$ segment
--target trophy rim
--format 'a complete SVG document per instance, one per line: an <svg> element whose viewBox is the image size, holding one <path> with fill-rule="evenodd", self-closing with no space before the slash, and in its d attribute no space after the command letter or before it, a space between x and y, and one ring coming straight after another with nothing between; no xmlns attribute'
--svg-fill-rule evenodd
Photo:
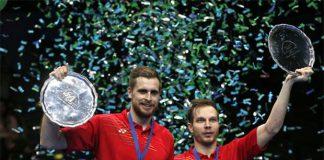
<svg viewBox="0 0 324 160"><path fill-rule="evenodd" d="M271 55L272 58L279 67L285 71L290 74L297 74L293 71L291 71L289 70L281 64L279 62L275 57L274 52L272 48L272 41L270 40L275 31L276 33L278 29L282 29L281 28L290 30L294 32L299 36L303 38L308 45L309 46L311 46L307 49L309 49L309 56L311 57L309 63L308 62L308 67L313 67L315 61L314 48L311 42L311 41L307 35L302 31L298 28L292 25L288 24L278 24L273 27L272 28L269 33L268 40L268 45L269 51Z"/></svg>
<svg viewBox="0 0 324 160"><path fill-rule="evenodd" d="M91 93L94 97L94 99L91 107L92 109L89 115L84 118L83 117L83 121L73 124L64 124L60 121L55 120L47 110L44 102L44 98L43 94L45 93L49 83L56 78L52 76L51 76L45 81L42 88L41 89L40 100L42 108L43 111L48 118L53 122L59 125L59 126L68 127L75 127L81 125L85 123L91 118L92 118L96 109L97 105L97 100L98 96L96 91L92 83L84 76L78 73L74 72L68 72L66 76L72 76L81 79L81 80L86 82L89 86L91 91Z"/></svg>

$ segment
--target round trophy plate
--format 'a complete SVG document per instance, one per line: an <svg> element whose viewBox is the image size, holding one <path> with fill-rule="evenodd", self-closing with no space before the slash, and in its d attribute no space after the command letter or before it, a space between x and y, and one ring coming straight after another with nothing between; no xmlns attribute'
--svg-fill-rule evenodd
<svg viewBox="0 0 324 160"><path fill-rule="evenodd" d="M314 50L310 40L302 31L295 27L291 25L285 24L274 25L269 34L268 41L269 50L274 61L284 70L289 73L294 74L295 70L300 68L307 67L312 67L315 61Z"/></svg>
<svg viewBox="0 0 324 160"><path fill-rule="evenodd" d="M77 73L73 72L68 72L67 76L64 79L60 81L53 77L46 80L41 90L40 100L42 105L42 108L47 117L53 122L61 126L68 127L74 127L82 124L88 121L93 115L96 109L97 103L97 94L93 86L88 79L81 75Z"/></svg>

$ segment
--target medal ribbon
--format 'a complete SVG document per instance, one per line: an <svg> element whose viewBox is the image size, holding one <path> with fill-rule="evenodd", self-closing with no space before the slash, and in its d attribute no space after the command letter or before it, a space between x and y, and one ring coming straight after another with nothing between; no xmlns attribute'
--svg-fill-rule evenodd
<svg viewBox="0 0 324 160"><path fill-rule="evenodd" d="M148 138L147 141L146 145L142 153L141 154L139 143L137 137L137 136L134 125L131 115L130 111L128 115L128 119L130 126L132 135L134 142L134 144L135 146L138 159L139 160L143 160L149 147L150 142L152 137L153 132L154 124L153 118L152 118L150 123L151 123L150 133Z"/></svg>

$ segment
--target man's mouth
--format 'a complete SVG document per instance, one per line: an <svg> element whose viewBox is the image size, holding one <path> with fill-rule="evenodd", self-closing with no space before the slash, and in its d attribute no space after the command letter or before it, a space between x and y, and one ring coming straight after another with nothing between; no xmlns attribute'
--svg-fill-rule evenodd
<svg viewBox="0 0 324 160"><path fill-rule="evenodd" d="M203 132L203 135L207 137L210 137L214 135L213 132Z"/></svg>
<svg viewBox="0 0 324 160"><path fill-rule="evenodd" d="M141 105L147 108L151 108L153 105L149 103L140 103Z"/></svg>

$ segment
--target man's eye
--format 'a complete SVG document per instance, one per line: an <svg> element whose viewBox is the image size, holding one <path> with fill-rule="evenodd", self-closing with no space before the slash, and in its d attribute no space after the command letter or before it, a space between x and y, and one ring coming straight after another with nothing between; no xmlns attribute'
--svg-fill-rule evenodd
<svg viewBox="0 0 324 160"><path fill-rule="evenodd" d="M159 92L157 91L151 91L151 94L154 95L158 95Z"/></svg>
<svg viewBox="0 0 324 160"><path fill-rule="evenodd" d="M148 92L145 90L139 90L138 92L142 94L144 94Z"/></svg>
<svg viewBox="0 0 324 160"><path fill-rule="evenodd" d="M210 122L217 122L219 121L215 118L211 119L210 118Z"/></svg>
<svg viewBox="0 0 324 160"><path fill-rule="evenodd" d="M196 122L204 122L204 119L197 119Z"/></svg>

